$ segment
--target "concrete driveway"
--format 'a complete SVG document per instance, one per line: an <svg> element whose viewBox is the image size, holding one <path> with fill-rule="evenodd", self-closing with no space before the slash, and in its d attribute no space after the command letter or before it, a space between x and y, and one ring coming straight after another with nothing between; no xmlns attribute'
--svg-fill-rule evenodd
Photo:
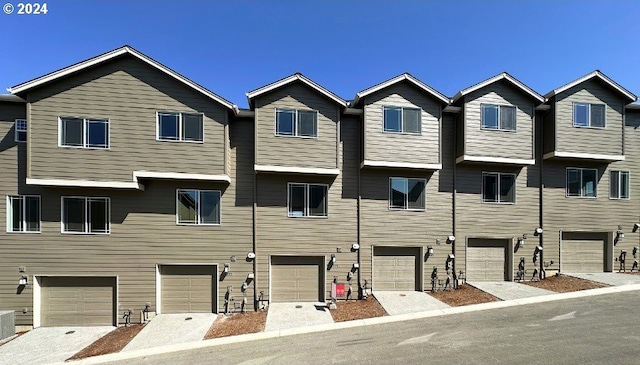
<svg viewBox="0 0 640 365"><path fill-rule="evenodd" d="M413 291L377 291L372 294L387 312L390 315L394 315L427 311L447 308L450 306L442 302L423 292Z"/></svg>
<svg viewBox="0 0 640 365"><path fill-rule="evenodd" d="M555 292L534 287L517 282L502 281L498 282L468 282L466 283L494 296L502 300L511 300L527 298L551 294L555 294Z"/></svg>
<svg viewBox="0 0 640 365"><path fill-rule="evenodd" d="M640 275L633 275L621 273L607 272L608 273L603 272L599 273L562 273L565 275L571 276L579 278L598 282L614 286L628 285L635 284L640 284Z"/></svg>
<svg viewBox="0 0 640 365"><path fill-rule="evenodd" d="M131 351L151 348L161 346L171 345L202 340L211 326L218 317L218 314L208 313L189 313L185 314L161 314L152 319L140 332L122 351Z"/></svg>
<svg viewBox="0 0 640 365"><path fill-rule="evenodd" d="M265 331L273 331L323 324L329 324L334 322L329 310L324 303L299 302L297 303L271 303L268 308Z"/></svg>
<svg viewBox="0 0 640 365"><path fill-rule="evenodd" d="M115 329L115 327L109 326L102 326L98 327L45 327L37 328L28 332L1 346L0 347L0 364L19 364L23 365L62 362L87 346Z"/></svg>

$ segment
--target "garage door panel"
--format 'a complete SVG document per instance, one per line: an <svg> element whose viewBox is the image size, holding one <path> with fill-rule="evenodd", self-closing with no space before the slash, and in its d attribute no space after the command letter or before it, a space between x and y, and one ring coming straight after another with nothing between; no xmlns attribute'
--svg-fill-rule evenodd
<svg viewBox="0 0 640 365"><path fill-rule="evenodd" d="M404 247L374 247L373 278L374 290L419 290L416 277L419 265L417 263L420 252L418 248Z"/></svg>
<svg viewBox="0 0 640 365"><path fill-rule="evenodd" d="M470 242L467 248L467 263L466 274L467 280L474 281L502 281L506 280L506 262L505 258L506 254L506 244L501 242L487 241L483 240L475 243Z"/></svg>
<svg viewBox="0 0 640 365"><path fill-rule="evenodd" d="M82 277L78 278L64 277L48 277L42 278L41 291L41 326L81 326L114 325L115 278L100 278Z"/></svg>
<svg viewBox="0 0 640 365"><path fill-rule="evenodd" d="M323 257L272 257L271 276L272 281L271 298L274 302L301 301L311 301L313 302L322 301L323 281L322 273L323 261Z"/></svg>
<svg viewBox="0 0 640 365"><path fill-rule="evenodd" d="M589 272L604 272L604 252L605 246L603 240L562 240L562 272L584 273Z"/></svg>
<svg viewBox="0 0 640 365"><path fill-rule="evenodd" d="M172 313L208 313L217 312L217 297L215 284L217 275L215 266L209 265L167 265L161 267L161 276L162 312L167 314Z"/></svg>

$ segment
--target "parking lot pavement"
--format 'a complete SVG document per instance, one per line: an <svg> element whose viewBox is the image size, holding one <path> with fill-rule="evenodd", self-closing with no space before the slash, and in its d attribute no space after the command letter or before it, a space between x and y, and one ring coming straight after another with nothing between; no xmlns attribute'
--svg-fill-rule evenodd
<svg viewBox="0 0 640 365"><path fill-rule="evenodd" d="M594 281L614 286L628 285L635 284L640 284L640 275L633 275L621 273L608 272L592 273L562 273L566 275L588 280Z"/></svg>
<svg viewBox="0 0 640 365"><path fill-rule="evenodd" d="M468 282L466 283L494 296L502 300L510 300L527 298L551 294L555 294L555 292L550 291L515 282L501 281L497 282Z"/></svg>
<svg viewBox="0 0 640 365"><path fill-rule="evenodd" d="M1 346L0 347L0 364L18 364L22 365L37 364L56 362L62 362L98 339L115 329L115 327L109 326L100 326L98 327L41 327L30 331Z"/></svg>
<svg viewBox="0 0 640 365"><path fill-rule="evenodd" d="M161 314L152 319L140 332L122 351L131 351L151 348L161 346L178 344L202 340L211 326L217 318L217 314L207 313L190 313L186 314Z"/></svg>
<svg viewBox="0 0 640 365"><path fill-rule="evenodd" d="M423 292L413 291L377 291L372 294L387 312L390 315L422 312L427 311L441 309L449 307L450 306Z"/></svg>
<svg viewBox="0 0 640 365"><path fill-rule="evenodd" d="M328 324L333 323L333 319L325 303L301 302L293 302L291 303L271 303L268 308L265 331L272 331L302 327L323 324Z"/></svg>

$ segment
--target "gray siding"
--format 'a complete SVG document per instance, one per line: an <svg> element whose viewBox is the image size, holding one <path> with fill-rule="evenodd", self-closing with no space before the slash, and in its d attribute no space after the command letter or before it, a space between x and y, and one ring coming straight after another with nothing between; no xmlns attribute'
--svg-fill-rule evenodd
<svg viewBox="0 0 640 365"><path fill-rule="evenodd" d="M225 172L225 126L227 122L227 109L217 103L136 59L125 57L79 73L30 92L27 99L30 103L29 122L29 177L47 179L82 179L102 181L131 181L133 170L211 174L221 174ZM66 116L110 119L110 146L109 150L58 147L58 117ZM204 114L204 143L156 141L156 111L195 112Z"/></svg>
<svg viewBox="0 0 640 365"><path fill-rule="evenodd" d="M555 150L561 152L586 153L616 155L623 155L622 141L623 113L625 101L608 87L595 80L589 80L563 92L556 96L555 120L556 140ZM573 106L574 102L605 104L606 108L605 119L606 129L573 127Z"/></svg>
<svg viewBox="0 0 640 365"><path fill-rule="evenodd" d="M33 304L33 289L30 285L21 294L16 294L18 267L25 266L31 283L34 275L118 276L118 313L131 307L138 314L146 302L150 302L152 311L156 309L156 264L200 263L217 264L230 263L232 274L219 283L218 309L222 312L226 286L233 286L235 298L242 298L240 288L248 273L253 272L253 263L245 261L246 254L252 251L252 206L253 174L252 169L253 141L252 136L253 122L233 121L230 130L231 175L232 184L151 180L144 192L130 192L88 189L52 189L32 187L23 191L25 185L17 183L24 170L24 154L18 155L15 147L0 150L0 160L4 169L0 179L0 196L26 192L42 195L42 234L10 234L0 230L0 278L1 309L16 310L16 325L28 325L32 324ZM60 199L62 195L99 196L111 196L111 235L73 235L60 233ZM222 189L221 225L214 227L178 226L175 218L177 188ZM5 222L5 201L0 204L0 221ZM249 300L254 296L252 283L247 292ZM7 123L0 122L3 135L8 130ZM230 256L236 256L237 262L230 262ZM27 308L27 314L22 314L22 308Z"/></svg>
<svg viewBox="0 0 640 365"><path fill-rule="evenodd" d="M261 96L255 100L256 140L256 164L297 167L320 168L337 168L337 147L339 112L338 105L301 83L293 83ZM308 138L275 136L275 108L310 110L318 110L317 121L317 138Z"/></svg>
<svg viewBox="0 0 640 365"><path fill-rule="evenodd" d="M269 259L270 255L324 256L327 263L331 254L336 254L336 263L325 275L325 297L329 298L330 285L335 275L340 282L345 282L347 274L358 258L357 253L350 250L352 244L357 242L357 187L359 123L355 120L344 118L341 124L340 156L339 157L341 174L334 178L287 174L257 174L256 241L256 256L258 291L264 291L264 300L269 299ZM328 218L287 218L287 182L303 182L328 184ZM357 279L354 275L354 296L357 292ZM341 253L337 253L337 248L341 249Z"/></svg>
<svg viewBox="0 0 640 365"><path fill-rule="evenodd" d="M407 163L423 163L436 164L441 162L440 155L440 140L441 102L405 82L406 83L395 84L365 98L364 109L365 154L364 159L368 160ZM404 107L421 109L421 128L421 135L398 133L384 132L384 115L383 110L384 106Z"/></svg>
<svg viewBox="0 0 640 365"><path fill-rule="evenodd" d="M633 261L631 254L633 246L637 246L637 233L631 233L634 224L640 220L640 206L637 201L640 193L640 180L637 175L640 168L640 136L638 132L640 125L640 113L635 111L627 111L624 135L626 160L609 164L597 164L581 161L574 162L544 161L544 178L545 184L543 200L544 204L544 261L553 260L558 263L559 257L559 251L560 231L570 232L577 231L604 232L616 232L619 224L627 236L615 245L614 256L618 256L621 250L627 250L627 268L631 268ZM579 167L598 168L597 198L565 198L566 172L566 167ZM609 186L610 174L611 170L630 170L630 185L631 200L615 200L609 199ZM596 145L592 143L590 147L599 148L600 144ZM553 268L559 269L556 263ZM616 262L614 269L618 270Z"/></svg>
<svg viewBox="0 0 640 365"><path fill-rule="evenodd" d="M465 105L464 154L472 156L529 159L533 159L533 132L534 104L531 97L502 80L471 93L465 97ZM516 132L497 130L481 129L481 104L511 105L516 107Z"/></svg>

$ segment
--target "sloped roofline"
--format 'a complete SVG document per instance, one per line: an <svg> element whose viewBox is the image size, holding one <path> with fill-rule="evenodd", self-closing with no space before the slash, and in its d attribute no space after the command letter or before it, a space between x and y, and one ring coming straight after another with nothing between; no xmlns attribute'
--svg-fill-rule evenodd
<svg viewBox="0 0 640 365"><path fill-rule="evenodd" d="M252 101L257 97L266 93L294 82L299 81L305 84L338 104L342 107L347 108L347 102L343 99L305 76L298 72L294 74L246 93L247 98L250 108L254 108Z"/></svg>
<svg viewBox="0 0 640 365"><path fill-rule="evenodd" d="M545 102L545 97L541 95L517 79L506 72L502 72L502 73L480 82L474 85L460 91L452 98L454 103L462 97L466 95L482 88L486 86L501 80L505 80L509 82L525 93L529 95L536 100L541 103Z"/></svg>
<svg viewBox="0 0 640 365"><path fill-rule="evenodd" d="M433 96L445 104L450 104L451 100L446 96L433 88L424 83L407 72L361 91L357 93L354 99L351 103L352 108L360 102L360 99L378 91L405 80L415 85L415 86Z"/></svg>
<svg viewBox="0 0 640 365"><path fill-rule="evenodd" d="M169 68L127 45L121 47L97 56L47 74L23 83L14 86L7 89L10 93L15 95L23 93L34 88L70 75L88 68L108 61L125 54L128 54L138 59L160 71L190 87L195 90L221 104L227 108L233 110L234 104L193 81L185 77Z"/></svg>
<svg viewBox="0 0 640 365"><path fill-rule="evenodd" d="M544 95L547 99L553 96L563 92L577 85L593 78L597 78L627 98L630 102L634 102L637 100L637 96L614 81L598 70L594 70L594 71L551 91Z"/></svg>

